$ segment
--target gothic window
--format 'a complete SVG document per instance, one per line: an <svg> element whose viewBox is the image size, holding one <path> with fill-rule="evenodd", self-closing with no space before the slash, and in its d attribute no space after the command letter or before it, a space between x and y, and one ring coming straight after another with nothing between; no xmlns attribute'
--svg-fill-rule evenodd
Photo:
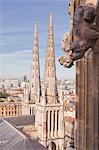
<svg viewBox="0 0 99 150"><path fill-rule="evenodd" d="M57 132L59 129L59 109L57 112Z"/></svg>
<svg viewBox="0 0 99 150"><path fill-rule="evenodd" d="M15 116L17 112L15 110Z"/></svg>
<svg viewBox="0 0 99 150"><path fill-rule="evenodd" d="M52 115L52 111L50 111L50 132L51 130L51 123Z"/></svg>
<svg viewBox="0 0 99 150"><path fill-rule="evenodd" d="M30 116L31 114L31 106L30 108Z"/></svg>
<svg viewBox="0 0 99 150"><path fill-rule="evenodd" d="M48 131L48 110L46 113L46 131Z"/></svg>
<svg viewBox="0 0 99 150"><path fill-rule="evenodd" d="M45 95L46 103L48 103L47 93L47 89L45 92Z"/></svg>
<svg viewBox="0 0 99 150"><path fill-rule="evenodd" d="M55 112L54 110L53 122L53 131L55 131Z"/></svg>
<svg viewBox="0 0 99 150"><path fill-rule="evenodd" d="M29 96L29 102L31 98L30 97L30 93Z"/></svg>
<svg viewBox="0 0 99 150"><path fill-rule="evenodd" d="M34 114L34 108L32 106L32 114Z"/></svg>

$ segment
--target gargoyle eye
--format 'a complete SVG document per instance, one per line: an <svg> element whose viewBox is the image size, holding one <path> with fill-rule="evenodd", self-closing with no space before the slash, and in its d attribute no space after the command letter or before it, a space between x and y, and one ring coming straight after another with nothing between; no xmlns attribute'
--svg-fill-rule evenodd
<svg viewBox="0 0 99 150"><path fill-rule="evenodd" d="M70 63L70 61L65 62L68 63Z"/></svg>
<svg viewBox="0 0 99 150"><path fill-rule="evenodd" d="M83 46L82 44L81 49L85 49L84 44Z"/></svg>
<svg viewBox="0 0 99 150"><path fill-rule="evenodd" d="M72 53L74 53L74 49L71 49Z"/></svg>
<svg viewBox="0 0 99 150"><path fill-rule="evenodd" d="M66 50L66 52L70 52L70 50Z"/></svg>

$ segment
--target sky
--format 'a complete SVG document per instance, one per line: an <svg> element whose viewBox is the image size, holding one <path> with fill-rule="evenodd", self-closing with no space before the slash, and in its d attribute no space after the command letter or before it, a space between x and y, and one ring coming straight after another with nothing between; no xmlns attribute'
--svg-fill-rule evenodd
<svg viewBox="0 0 99 150"><path fill-rule="evenodd" d="M47 43L48 33L49 15L51 11L53 15L54 40L55 42L55 54L56 62L57 78L60 79L75 79L75 67L69 68L71 69L65 68L59 64L58 60L64 53L61 49L61 42L63 35L67 32L69 32L69 23L70 23L69 19L68 8L69 0L0 0L0 78L19 78L25 74L29 76L30 72L30 68L32 61L33 36L33 33L35 20L37 20L38 24L39 32L39 40L40 62L40 66L41 78L45 77L44 76L45 57L46 53Z"/></svg>

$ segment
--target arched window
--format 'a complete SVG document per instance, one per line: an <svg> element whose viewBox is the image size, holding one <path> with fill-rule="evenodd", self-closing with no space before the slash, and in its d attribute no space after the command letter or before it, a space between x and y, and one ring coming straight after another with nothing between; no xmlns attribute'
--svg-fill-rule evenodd
<svg viewBox="0 0 99 150"><path fill-rule="evenodd" d="M51 142L51 146L52 150L56 150L56 144L53 142Z"/></svg>

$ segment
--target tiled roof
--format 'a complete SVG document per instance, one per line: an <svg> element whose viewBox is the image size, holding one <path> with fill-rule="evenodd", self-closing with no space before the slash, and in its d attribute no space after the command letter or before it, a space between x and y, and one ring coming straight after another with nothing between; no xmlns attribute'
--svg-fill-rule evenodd
<svg viewBox="0 0 99 150"><path fill-rule="evenodd" d="M29 139L22 133L18 130L5 120L4 119L0 119L0 150L45 150L47 149L36 141L31 139Z"/></svg>
<svg viewBox="0 0 99 150"><path fill-rule="evenodd" d="M35 116L33 115L29 115L27 116L23 116L13 117L9 117L3 118L6 120L10 123L15 126L19 126L30 125L30 124L34 125L35 121Z"/></svg>

